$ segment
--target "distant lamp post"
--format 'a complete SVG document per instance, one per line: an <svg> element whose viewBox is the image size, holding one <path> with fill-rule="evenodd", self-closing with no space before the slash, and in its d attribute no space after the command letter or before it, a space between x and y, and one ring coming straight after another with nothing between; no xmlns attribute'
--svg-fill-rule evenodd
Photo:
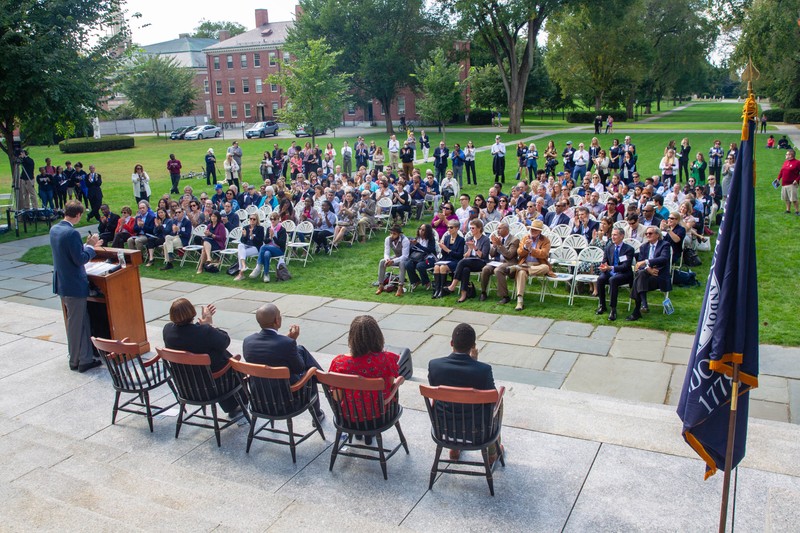
<svg viewBox="0 0 800 533"><path fill-rule="evenodd" d="M634 120L635 122L638 121L638 117L639 105L638 98L636 101L635 99L634 114L635 112Z"/></svg>

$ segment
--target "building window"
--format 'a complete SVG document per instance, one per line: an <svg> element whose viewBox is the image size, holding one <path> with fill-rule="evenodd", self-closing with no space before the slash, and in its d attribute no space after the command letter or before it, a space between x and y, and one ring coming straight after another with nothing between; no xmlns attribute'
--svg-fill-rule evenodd
<svg viewBox="0 0 800 533"><path fill-rule="evenodd" d="M227 68L229 69L233 69L233 56L231 55L227 55L226 58Z"/></svg>
<svg viewBox="0 0 800 533"><path fill-rule="evenodd" d="M284 53L283 51L283 62L285 63L289 63L290 61L290 53L285 51Z"/></svg>
<svg viewBox="0 0 800 533"><path fill-rule="evenodd" d="M236 92L235 80L229 80L229 94L235 94Z"/></svg>
<svg viewBox="0 0 800 533"><path fill-rule="evenodd" d="M222 81L220 80L216 80L215 83L215 90L217 95L221 95L223 94Z"/></svg>
<svg viewBox="0 0 800 533"><path fill-rule="evenodd" d="M232 103L230 104L230 108L231 118L233 119L238 118L238 108L237 103Z"/></svg>
<svg viewBox="0 0 800 533"><path fill-rule="evenodd" d="M220 70L220 60L219 56L214 56L213 59L213 66L214 70Z"/></svg>
<svg viewBox="0 0 800 533"><path fill-rule="evenodd" d="M269 66L276 66L276 53L274 52L269 52Z"/></svg>
<svg viewBox="0 0 800 533"><path fill-rule="evenodd" d="M246 118L250 118L252 114L251 111L251 104L249 103L244 103L244 115Z"/></svg>
<svg viewBox="0 0 800 533"><path fill-rule="evenodd" d="M217 109L217 115L219 119L223 119L225 118L224 109L224 105L220 104L218 104Z"/></svg>
<svg viewBox="0 0 800 533"><path fill-rule="evenodd" d="M278 85L273 83L274 84L270 84L270 89L272 93L278 92Z"/></svg>
<svg viewBox="0 0 800 533"><path fill-rule="evenodd" d="M209 86L209 82L208 78L205 78L203 84L204 92L205 94L209 94L210 91Z"/></svg>
<svg viewBox="0 0 800 533"><path fill-rule="evenodd" d="M347 106L347 114L350 115L355 115L356 113L356 107L354 103L350 102Z"/></svg>
<svg viewBox="0 0 800 533"><path fill-rule="evenodd" d="M240 59L241 68L247 68L247 55L245 54L241 54Z"/></svg>
<svg viewBox="0 0 800 533"><path fill-rule="evenodd" d="M249 92L249 79L247 78L243 78L242 81L242 90L243 94L248 94Z"/></svg>
<svg viewBox="0 0 800 533"><path fill-rule="evenodd" d="M261 79L260 78L256 78L255 83L255 92L259 94L261 94L263 90L263 83Z"/></svg>
<svg viewBox="0 0 800 533"><path fill-rule="evenodd" d="M260 67L261 65L260 57L260 53L254 53L253 56L253 61L254 67Z"/></svg>
<svg viewBox="0 0 800 533"><path fill-rule="evenodd" d="M406 111L406 106L405 97L398 97L397 102L397 107L399 116L400 115L405 115Z"/></svg>
<svg viewBox="0 0 800 533"><path fill-rule="evenodd" d="M277 117L278 116L279 106L278 102L272 102L272 115L273 117Z"/></svg>
<svg viewBox="0 0 800 533"><path fill-rule="evenodd" d="M382 103L380 103L380 114L381 116L385 116L385 111L384 107Z"/></svg>

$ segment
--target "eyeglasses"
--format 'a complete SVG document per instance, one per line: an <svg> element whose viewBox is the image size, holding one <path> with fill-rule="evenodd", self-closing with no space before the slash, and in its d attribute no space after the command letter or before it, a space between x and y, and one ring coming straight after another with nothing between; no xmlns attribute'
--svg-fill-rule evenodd
<svg viewBox="0 0 800 533"><path fill-rule="evenodd" d="M252 217L248 220L253 221L258 221L258 218L256 217Z"/></svg>
<svg viewBox="0 0 800 533"><path fill-rule="evenodd" d="M650 231L649 231L644 234L648 236L656 235L656 232Z"/></svg>
<svg viewBox="0 0 800 533"><path fill-rule="evenodd" d="M445 206L441 209L446 210L452 210L452 208L448 206Z"/></svg>

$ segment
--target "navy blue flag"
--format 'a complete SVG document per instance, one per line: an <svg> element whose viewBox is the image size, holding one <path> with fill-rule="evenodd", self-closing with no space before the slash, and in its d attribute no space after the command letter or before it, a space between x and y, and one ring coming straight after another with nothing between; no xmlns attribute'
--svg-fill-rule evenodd
<svg viewBox="0 0 800 533"><path fill-rule="evenodd" d="M706 479L725 466L732 387L732 362L740 363L740 385L732 467L737 466L745 454L749 390L758 386L759 359L755 232L755 165L754 152L757 109L752 95L745 104L745 125L742 130L742 140L719 231L695 338L677 411L682 421L684 439L706 463Z"/></svg>

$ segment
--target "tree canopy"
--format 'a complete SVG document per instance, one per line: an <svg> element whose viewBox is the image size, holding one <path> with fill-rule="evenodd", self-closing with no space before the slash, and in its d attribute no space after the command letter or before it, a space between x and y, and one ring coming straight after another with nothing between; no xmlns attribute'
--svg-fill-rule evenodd
<svg viewBox="0 0 800 533"><path fill-rule="evenodd" d="M194 30L192 37L199 38L204 38L219 39L219 31L228 31L231 37L244 33L247 29L241 24L236 22L226 21L210 21L205 19L201 19L198 25Z"/></svg>
<svg viewBox="0 0 800 533"><path fill-rule="evenodd" d="M438 48L431 52L429 58L418 63L415 68L414 78L418 79L420 96L416 102L416 108L419 115L425 120L442 125L443 138L446 136L446 125L454 115L463 114L464 108L463 88L465 84L461 79L462 66L459 62L450 60L442 48Z"/></svg>

